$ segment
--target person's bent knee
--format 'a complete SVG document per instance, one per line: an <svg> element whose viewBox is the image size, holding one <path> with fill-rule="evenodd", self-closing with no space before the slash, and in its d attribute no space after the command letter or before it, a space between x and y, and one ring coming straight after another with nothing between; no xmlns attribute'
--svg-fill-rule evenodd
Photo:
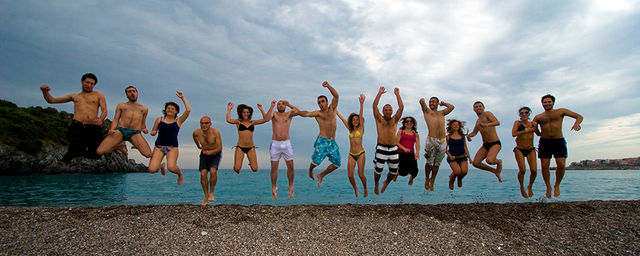
<svg viewBox="0 0 640 256"><path fill-rule="evenodd" d="M479 168L481 167L481 161L473 161L472 164L474 167Z"/></svg>
<svg viewBox="0 0 640 256"><path fill-rule="evenodd" d="M253 167L255 166L251 166L251 170L254 172L257 172L258 168L257 166Z"/></svg>
<svg viewBox="0 0 640 256"><path fill-rule="evenodd" d="M149 172L151 173L155 173L160 169L158 168L148 168Z"/></svg>

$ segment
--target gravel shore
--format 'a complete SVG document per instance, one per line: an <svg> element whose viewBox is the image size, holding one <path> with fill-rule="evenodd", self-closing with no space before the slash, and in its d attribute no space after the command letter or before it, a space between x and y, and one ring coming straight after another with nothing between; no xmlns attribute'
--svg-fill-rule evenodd
<svg viewBox="0 0 640 256"><path fill-rule="evenodd" d="M193 205L155 206L75 207L0 207L0 255L246 255L250 254L307 255L403 255L414 254L461 255L527 255L640 255L640 201L631 201L602 201L541 203L409 205L335 205L261 206L219 205L202 207Z"/></svg>

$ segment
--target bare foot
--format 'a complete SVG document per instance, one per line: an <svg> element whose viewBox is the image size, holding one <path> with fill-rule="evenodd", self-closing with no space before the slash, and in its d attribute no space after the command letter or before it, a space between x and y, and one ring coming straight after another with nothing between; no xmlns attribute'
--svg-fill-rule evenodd
<svg viewBox="0 0 640 256"><path fill-rule="evenodd" d="M321 187L323 176L322 178L320 174L317 175L318 180L317 185L319 189Z"/></svg>
<svg viewBox="0 0 640 256"><path fill-rule="evenodd" d="M363 197L365 197L365 199L368 195L368 191L366 187L364 188Z"/></svg>
<svg viewBox="0 0 640 256"><path fill-rule="evenodd" d="M429 190L432 191L434 191L434 179L436 178L433 178L433 180L430 180Z"/></svg>
<svg viewBox="0 0 640 256"><path fill-rule="evenodd" d="M498 160L498 163L497 163L495 175L497 176L499 182L502 183L502 180L500 174L501 176L502 166L502 160Z"/></svg>
<svg viewBox="0 0 640 256"><path fill-rule="evenodd" d="M454 189L455 176L450 176L449 185L449 189L452 190Z"/></svg>
<svg viewBox="0 0 640 256"><path fill-rule="evenodd" d="M213 201L215 200L214 193L212 192L210 192L207 199L209 201Z"/></svg>
<svg viewBox="0 0 640 256"><path fill-rule="evenodd" d="M178 176L177 184L180 185L184 184L183 183L183 174L181 173L179 173Z"/></svg>
<svg viewBox="0 0 640 256"><path fill-rule="evenodd" d="M374 188L374 193L377 195L379 195L379 184L380 183L376 182Z"/></svg>
<svg viewBox="0 0 640 256"><path fill-rule="evenodd" d="M160 170L161 168L161 174L164 176L166 172L165 169L165 165L166 167L165 163L161 163Z"/></svg>
<svg viewBox="0 0 640 256"><path fill-rule="evenodd" d="M546 193L546 197L550 199L551 198L551 194L552 190L550 186L548 188L547 186Z"/></svg>
<svg viewBox="0 0 640 256"><path fill-rule="evenodd" d="M385 180L383 183L383 184L382 188L380 192L383 193L384 193L384 192L389 184L390 183Z"/></svg>
<svg viewBox="0 0 640 256"><path fill-rule="evenodd" d="M393 181L396 182L397 180L398 175L396 175L395 177L394 175Z"/></svg>
<svg viewBox="0 0 640 256"><path fill-rule="evenodd" d="M528 195L527 195L523 186L520 186L520 188L521 194L523 198L528 198Z"/></svg>
<svg viewBox="0 0 640 256"><path fill-rule="evenodd" d="M560 192L559 185L555 185L557 186L554 186L554 197L556 197L560 196Z"/></svg>
<svg viewBox="0 0 640 256"><path fill-rule="evenodd" d="M358 187L356 187L358 186L354 187L354 191L356 199L358 196Z"/></svg>
<svg viewBox="0 0 640 256"><path fill-rule="evenodd" d="M426 180L424 186L425 190L429 191L429 180Z"/></svg>
<svg viewBox="0 0 640 256"><path fill-rule="evenodd" d="M462 178L460 177L458 177L457 182L458 187L462 187Z"/></svg>
<svg viewBox="0 0 640 256"><path fill-rule="evenodd" d="M530 197L531 198L534 194L532 190L532 187L530 186L528 186L528 197Z"/></svg>
<svg viewBox="0 0 640 256"><path fill-rule="evenodd" d="M293 198L294 196L294 190L293 186L288 186L289 198Z"/></svg>
<svg viewBox="0 0 640 256"><path fill-rule="evenodd" d="M409 185L413 185L413 182L414 178L415 177L411 176L409 181L408 184Z"/></svg>
<svg viewBox="0 0 640 256"><path fill-rule="evenodd" d="M277 193L278 187L276 186L272 186L272 198L275 200L277 200Z"/></svg>
<svg viewBox="0 0 640 256"><path fill-rule="evenodd" d="M312 180L316 180L314 178L313 171L311 170L309 170L309 176Z"/></svg>
<svg viewBox="0 0 640 256"><path fill-rule="evenodd" d="M206 206L208 204L208 200L205 198L201 203L202 206Z"/></svg>
<svg viewBox="0 0 640 256"><path fill-rule="evenodd" d="M116 150L117 150L125 154L126 155L128 155L128 152L125 142L123 142L125 141L121 142Z"/></svg>

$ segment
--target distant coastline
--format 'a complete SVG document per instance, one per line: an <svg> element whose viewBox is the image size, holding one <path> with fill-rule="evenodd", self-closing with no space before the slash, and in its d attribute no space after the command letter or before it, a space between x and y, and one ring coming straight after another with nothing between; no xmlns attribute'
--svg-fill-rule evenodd
<svg viewBox="0 0 640 256"><path fill-rule="evenodd" d="M565 168L568 170L640 170L640 157L635 157L634 158L608 159L584 160L578 162L573 162Z"/></svg>

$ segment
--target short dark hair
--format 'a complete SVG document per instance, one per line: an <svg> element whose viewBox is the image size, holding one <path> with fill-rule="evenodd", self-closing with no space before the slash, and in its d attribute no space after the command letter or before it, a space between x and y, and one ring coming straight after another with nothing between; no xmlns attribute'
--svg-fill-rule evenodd
<svg viewBox="0 0 640 256"><path fill-rule="evenodd" d="M96 85L98 83L98 79L97 79L96 75L95 75L92 73L87 73L82 76L81 81L83 81L88 78L90 78L94 80Z"/></svg>
<svg viewBox="0 0 640 256"><path fill-rule="evenodd" d="M480 101L476 101L476 103L475 101L473 105L480 103L484 108L485 105Z"/></svg>
<svg viewBox="0 0 640 256"><path fill-rule="evenodd" d="M434 96L429 99L435 99L438 103L439 101L440 100L436 97Z"/></svg>
<svg viewBox="0 0 640 256"><path fill-rule="evenodd" d="M176 117L180 110L180 108L178 104L174 102L166 102L164 106L164 109L162 111L163 114L166 118L166 111L167 107L171 105L172 107L173 105L176 110Z"/></svg>
<svg viewBox="0 0 640 256"><path fill-rule="evenodd" d="M249 120L251 120L252 115L253 111L252 107L249 106L244 104L241 104L237 106L237 112L239 121L240 120L244 120L242 116L242 113L244 109L248 109L250 114L249 115Z"/></svg>
<svg viewBox="0 0 640 256"><path fill-rule="evenodd" d="M555 103L555 97L550 94L547 94L543 96L542 95L541 102L544 101L545 98L550 98L552 101L553 102Z"/></svg>
<svg viewBox="0 0 640 256"><path fill-rule="evenodd" d="M326 96L322 95L321 95L317 97L317 99L324 98L328 103L328 98Z"/></svg>
<svg viewBox="0 0 640 256"><path fill-rule="evenodd" d="M136 90L136 93L138 91L136 87L132 86L127 86L129 87L125 88L125 93L126 93L128 89L132 88Z"/></svg>

